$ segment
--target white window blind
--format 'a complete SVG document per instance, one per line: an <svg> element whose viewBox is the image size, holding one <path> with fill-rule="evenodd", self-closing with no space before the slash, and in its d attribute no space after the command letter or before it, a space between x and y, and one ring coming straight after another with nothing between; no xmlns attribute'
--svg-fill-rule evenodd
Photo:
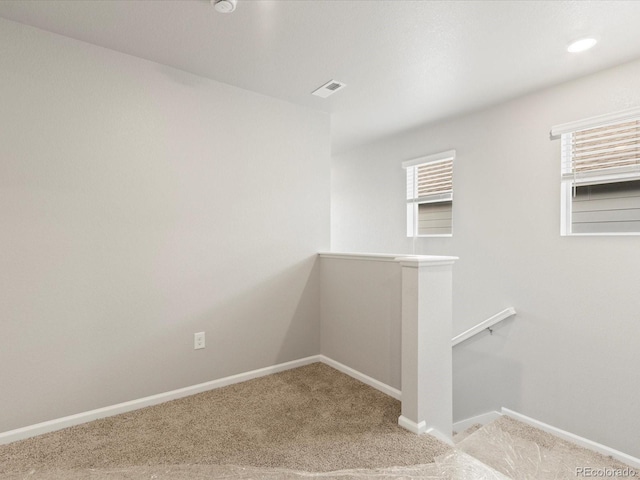
<svg viewBox="0 0 640 480"><path fill-rule="evenodd" d="M407 214L408 236L427 235L451 235L452 231L453 172L453 161L455 157L455 151L448 151L402 163L407 173Z"/></svg>
<svg viewBox="0 0 640 480"><path fill-rule="evenodd" d="M420 165L411 168L412 172L411 199L418 200L424 200L437 201L445 199L450 200L453 194L452 185L453 159L448 159Z"/></svg>
<svg viewBox="0 0 640 480"><path fill-rule="evenodd" d="M562 225L561 231L562 235L577 234L617 234L640 233L640 110L633 110L577 122L572 130L570 124L556 128L561 131Z"/></svg>
<svg viewBox="0 0 640 480"><path fill-rule="evenodd" d="M640 116L638 119L562 134L562 161L563 179L573 181L575 185L594 184L640 179Z"/></svg>

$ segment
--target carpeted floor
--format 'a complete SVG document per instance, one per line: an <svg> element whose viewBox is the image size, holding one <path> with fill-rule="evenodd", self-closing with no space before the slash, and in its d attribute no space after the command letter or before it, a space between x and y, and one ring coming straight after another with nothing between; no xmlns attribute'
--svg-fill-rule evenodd
<svg viewBox="0 0 640 480"><path fill-rule="evenodd" d="M428 435L414 435L396 426L401 403L321 363L307 366L78 426L0 447L0 476L21 473L58 470L70 472L91 469L121 469L125 467L156 467L166 465L235 465L247 467L281 468L313 472L363 468L381 468L427 464L451 448Z"/></svg>

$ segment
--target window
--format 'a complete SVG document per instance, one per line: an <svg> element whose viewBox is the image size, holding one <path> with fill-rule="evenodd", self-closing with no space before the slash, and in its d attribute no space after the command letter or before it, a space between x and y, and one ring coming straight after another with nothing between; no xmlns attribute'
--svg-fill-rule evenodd
<svg viewBox="0 0 640 480"><path fill-rule="evenodd" d="M598 234L640 234L640 109L637 109L555 127L552 131L552 136L561 136L561 176L562 206L561 235Z"/></svg>
<svg viewBox="0 0 640 480"><path fill-rule="evenodd" d="M404 162L402 166L406 169L407 179L407 235L411 237L420 236L452 236L453 162L455 155L455 150L445 152Z"/></svg>

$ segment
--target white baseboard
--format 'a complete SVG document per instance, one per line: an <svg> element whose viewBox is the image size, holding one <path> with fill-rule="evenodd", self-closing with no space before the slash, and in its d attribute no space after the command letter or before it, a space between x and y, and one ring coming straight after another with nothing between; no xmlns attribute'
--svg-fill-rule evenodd
<svg viewBox="0 0 640 480"><path fill-rule="evenodd" d="M398 425L403 428L415 434L420 435L427 432L426 421L423 421L418 424L404 416L400 415L398 419Z"/></svg>
<svg viewBox="0 0 640 480"><path fill-rule="evenodd" d="M501 417L503 415L497 411L493 411L482 414L463 420L453 423L453 430L459 433L463 432L470 427L475 424L479 424L484 425L493 421Z"/></svg>
<svg viewBox="0 0 640 480"><path fill-rule="evenodd" d="M0 433L0 445L9 443L99 419L139 409L234 384L318 362L328 365L396 399L401 401L401 391L364 374L354 369L323 355L312 356L203 383L122 403L56 419ZM606 446L552 426L503 407L500 412L493 411L453 423L453 429L458 432L462 432L474 424L486 424L504 415L508 416L583 447L614 458L635 468L640 468L640 459ZM398 421L399 425L408 430L418 434L425 433L427 429L425 423L417 424L400 415Z"/></svg>
<svg viewBox="0 0 640 480"><path fill-rule="evenodd" d="M438 430L434 428L427 428L425 420L419 423L414 422L401 414L398 419L398 425L403 428L414 434L418 435L425 434L425 433L430 435L449 445L454 446L452 439Z"/></svg>
<svg viewBox="0 0 640 480"><path fill-rule="evenodd" d="M315 355L309 357L275 365L195 385L105 407L60 418L0 433L0 444L6 444L96 420L181 398L272 374L307 365L317 362L321 362L338 370L400 401L400 391L347 366L322 355Z"/></svg>
<svg viewBox="0 0 640 480"><path fill-rule="evenodd" d="M452 439L451 434L448 436L443 433L439 430L435 428L431 428L427 429L426 433L433 436L443 442L451 446L454 446L454 443Z"/></svg>
<svg viewBox="0 0 640 480"><path fill-rule="evenodd" d="M401 391L364 374L354 369L323 355L319 355L319 361L360 381L398 400L401 400Z"/></svg>
<svg viewBox="0 0 640 480"><path fill-rule="evenodd" d="M552 426L539 421L503 407L501 410L502 414L513 418L516 420L552 434L560 438L573 443L590 450L595 451L604 455L612 457L626 464L635 468L640 468L640 459L606 446L571 433Z"/></svg>
<svg viewBox="0 0 640 480"><path fill-rule="evenodd" d="M215 389L253 379L318 362L328 363L319 355L308 357L223 378L175 390L101 408L52 420L0 433L0 444L5 444L88 422L154 405Z"/></svg>

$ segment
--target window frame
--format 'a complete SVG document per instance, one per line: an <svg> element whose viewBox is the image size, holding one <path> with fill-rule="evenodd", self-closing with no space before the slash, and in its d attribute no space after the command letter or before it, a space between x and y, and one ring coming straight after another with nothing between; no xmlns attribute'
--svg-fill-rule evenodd
<svg viewBox="0 0 640 480"><path fill-rule="evenodd" d="M402 163L402 168L406 170L406 178L407 194L406 198L407 208L407 238L426 238L449 237L453 237L453 217L451 220L451 231L448 233L434 233L420 234L418 230L418 215L419 205L431 203L433 204L450 202L452 214L453 212L453 166L456 154L455 149L408 160ZM437 193L418 198L416 191L416 177L418 168L424 165L451 161L451 174L450 178L451 188L447 193Z"/></svg>
<svg viewBox="0 0 640 480"><path fill-rule="evenodd" d="M603 185L609 183L618 183L628 181L640 180L640 156L635 166L606 167L585 173L579 178L571 156L572 148L572 135L578 132L636 121L640 122L640 107L584 119L559 125L552 128L550 135L551 139L561 139L561 164L560 181L561 187L560 232L561 236L640 236L640 226L638 231L628 232L621 231L615 232L573 232L573 205L574 189L581 186L594 185ZM640 144L640 135L632 137Z"/></svg>

